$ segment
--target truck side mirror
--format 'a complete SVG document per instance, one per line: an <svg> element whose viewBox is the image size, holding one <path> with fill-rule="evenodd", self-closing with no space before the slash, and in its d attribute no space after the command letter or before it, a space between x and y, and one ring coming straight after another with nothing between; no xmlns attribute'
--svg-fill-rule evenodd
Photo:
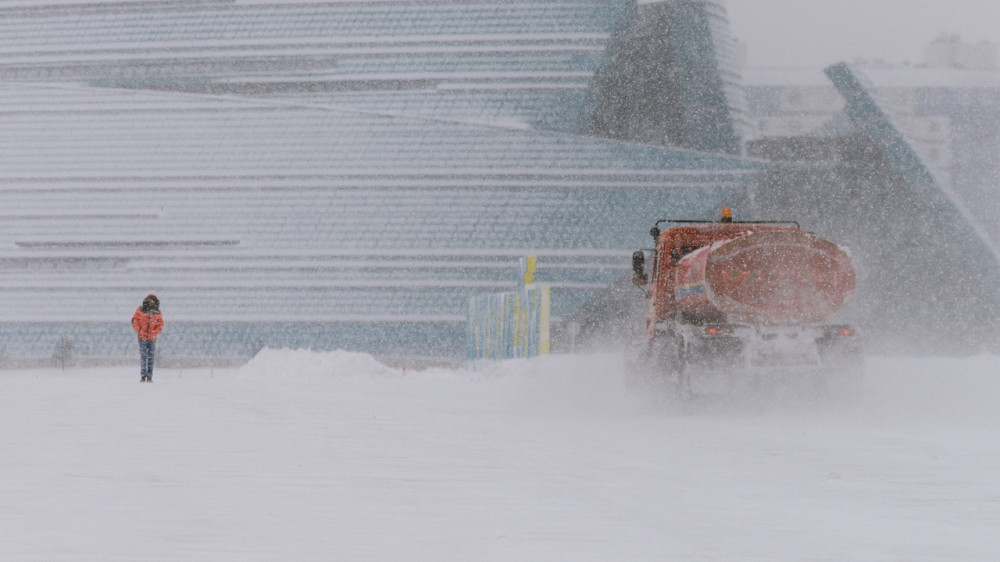
<svg viewBox="0 0 1000 562"><path fill-rule="evenodd" d="M632 258L633 280L633 285L642 286L646 285L648 281L648 276L644 273L645 259L644 252L640 250L633 252Z"/></svg>

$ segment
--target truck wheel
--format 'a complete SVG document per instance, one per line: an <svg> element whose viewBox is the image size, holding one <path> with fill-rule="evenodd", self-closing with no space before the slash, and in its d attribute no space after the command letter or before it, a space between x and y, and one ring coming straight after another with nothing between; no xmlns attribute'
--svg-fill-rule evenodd
<svg viewBox="0 0 1000 562"><path fill-rule="evenodd" d="M626 344L624 359L624 383L627 388L634 389L641 389L649 385L650 373L652 369L650 364L651 360L648 343L644 341L639 342L631 341Z"/></svg>
<svg viewBox="0 0 1000 562"><path fill-rule="evenodd" d="M683 339L679 336L666 334L657 338L654 349L655 376L663 383L664 390L673 396L686 399L690 393L690 387L687 375L686 369Z"/></svg>

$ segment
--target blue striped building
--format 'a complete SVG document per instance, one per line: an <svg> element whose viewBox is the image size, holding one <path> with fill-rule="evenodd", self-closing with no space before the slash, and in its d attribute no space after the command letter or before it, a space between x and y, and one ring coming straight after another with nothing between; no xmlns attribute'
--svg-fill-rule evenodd
<svg viewBox="0 0 1000 562"><path fill-rule="evenodd" d="M0 355L9 360L49 357L59 341L70 341L77 357L123 357L134 353L128 318L146 292L157 292L167 321L160 352L167 357L247 357L263 346L358 349L385 355L460 357L468 296L513 288L519 256L538 255L537 282L551 285L553 321L566 317L628 271L630 251L647 244L646 226L663 216L713 217L721 206L748 207L748 183L763 164L741 156L745 117L722 3L709 0L641 4L622 0L414 1L349 2L73 2L0 8L0 336ZM636 103L649 88L679 93L651 106ZM656 29L667 33L651 53L648 46ZM626 78L647 67L642 83Z"/></svg>

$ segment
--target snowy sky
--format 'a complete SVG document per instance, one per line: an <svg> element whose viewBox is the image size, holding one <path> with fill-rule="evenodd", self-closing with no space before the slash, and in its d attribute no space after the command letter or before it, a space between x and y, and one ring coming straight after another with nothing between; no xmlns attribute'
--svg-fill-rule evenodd
<svg viewBox="0 0 1000 562"><path fill-rule="evenodd" d="M967 42L989 41L1000 46L1000 0L726 0L733 33L748 46L748 65L754 67L783 67L788 66L821 68L840 61L853 61L856 57L877 58L894 63L922 63L925 46L942 33L958 34Z"/></svg>

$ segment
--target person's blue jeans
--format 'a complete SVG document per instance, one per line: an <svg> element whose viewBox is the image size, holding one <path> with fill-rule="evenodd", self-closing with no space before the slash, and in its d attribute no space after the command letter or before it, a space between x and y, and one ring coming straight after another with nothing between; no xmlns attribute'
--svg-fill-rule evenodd
<svg viewBox="0 0 1000 562"><path fill-rule="evenodd" d="M139 339L140 361L141 375L146 376L152 376L155 353L155 340L145 340Z"/></svg>

